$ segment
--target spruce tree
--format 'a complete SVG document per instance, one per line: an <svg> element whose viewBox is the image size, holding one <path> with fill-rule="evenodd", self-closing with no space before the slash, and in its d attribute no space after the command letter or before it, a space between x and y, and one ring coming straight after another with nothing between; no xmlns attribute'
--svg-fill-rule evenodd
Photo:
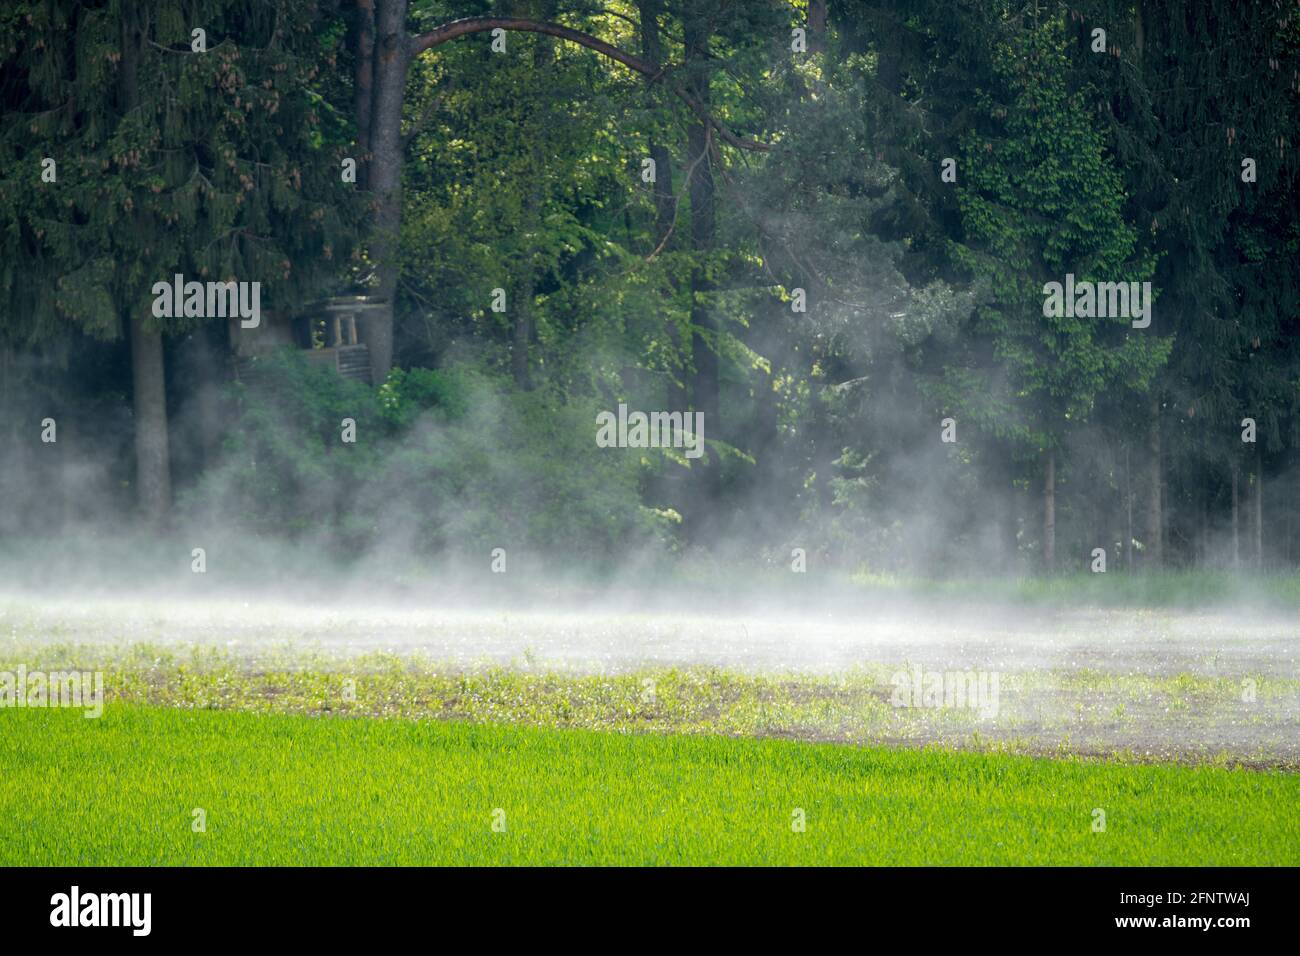
<svg viewBox="0 0 1300 956"><path fill-rule="evenodd" d="M261 282L262 309L290 309L304 297L347 277L352 237L360 212L354 187L343 180L347 126L331 105L331 67L342 40L342 25L324 16L316 4L230 0L92 3L47 0L11 5L0 16L0 66L6 107L0 134L0 294L6 341L27 344L57 337L74 329L103 338L131 337L139 503L147 516L158 520L168 510L169 476L163 352L165 339L208 319L196 317L155 318L152 286L182 273L187 280ZM41 179L45 159L54 160L55 177Z"/></svg>

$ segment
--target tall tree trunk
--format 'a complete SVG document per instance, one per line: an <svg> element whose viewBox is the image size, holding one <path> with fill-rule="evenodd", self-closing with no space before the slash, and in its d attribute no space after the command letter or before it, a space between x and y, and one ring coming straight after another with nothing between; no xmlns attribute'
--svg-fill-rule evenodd
<svg viewBox="0 0 1300 956"><path fill-rule="evenodd" d="M194 471L212 468L217 464L220 448L222 365L220 353L213 341L217 332L226 333L225 323L218 323L199 327L173 347L173 374L189 384L189 393L183 400L179 415L186 423L179 436L179 443L169 442L174 466Z"/></svg>
<svg viewBox="0 0 1300 956"><path fill-rule="evenodd" d="M1163 533L1162 457L1160 418L1161 407L1158 395L1153 394L1151 400L1148 439L1149 465L1149 491L1150 499L1147 534L1147 567L1153 570L1161 568L1164 560Z"/></svg>
<svg viewBox="0 0 1300 956"><path fill-rule="evenodd" d="M655 168L654 196L655 222L653 237L653 250L659 250L668 246L677 211L673 187L672 157L668 147L651 137L649 152ZM649 68L657 75L663 63L663 55L659 24L663 4L662 0L639 0L640 27L643 57ZM681 366L682 350L681 334L677 321L669 314L666 331L672 346L673 366L670 370L671 379L668 390L670 409L685 409L688 403ZM646 78L647 88L657 82L653 76Z"/></svg>
<svg viewBox="0 0 1300 956"><path fill-rule="evenodd" d="M690 178L692 268L690 278L693 376L692 391L695 410L703 413L706 434L720 435L719 410L720 374L716 338L718 327L709 297L713 285L701 260L711 257L715 239L715 193L711 165L711 129L701 122L693 122L688 129L687 167ZM707 109L710 99L710 67L708 63L709 25L697 14L686 19L684 35L690 74L691 95ZM718 463L714 455L713 467L706 468L708 491L712 492L717 479Z"/></svg>
<svg viewBox="0 0 1300 956"><path fill-rule="evenodd" d="M0 346L0 409L9 409L12 392L11 380L13 376L14 356L14 350L8 346ZM6 413L2 417L6 420L5 424L11 428L16 428L16 423L10 414ZM11 430L8 435L12 438L13 433ZM8 444L12 447L12 441Z"/></svg>
<svg viewBox="0 0 1300 956"><path fill-rule="evenodd" d="M827 0L809 0L807 22L807 39L809 53L822 53L826 48L827 8Z"/></svg>
<svg viewBox="0 0 1300 956"><path fill-rule="evenodd" d="M1136 52L1136 60L1140 64L1142 59L1145 42L1145 34L1142 8L1143 4L1143 0L1137 0L1134 4L1134 44Z"/></svg>
<svg viewBox="0 0 1300 956"><path fill-rule="evenodd" d="M130 346L132 369L137 501L142 515L147 521L157 524L164 520L170 507L170 463L162 336L159 330L145 330L144 315L134 308L129 317ZM135 108L139 101L138 82L139 62L148 25L146 10L139 9L123 17L122 55L119 92L125 113Z"/></svg>
<svg viewBox="0 0 1300 956"><path fill-rule="evenodd" d="M1196 562L1198 567L1205 565L1209 555L1210 545L1210 500L1211 487L1207 477L1203 477L1199 499L1199 527Z"/></svg>
<svg viewBox="0 0 1300 956"><path fill-rule="evenodd" d="M1240 559L1239 518L1239 470L1235 461L1231 466L1231 513L1232 535L1232 565L1235 570L1239 567Z"/></svg>
<svg viewBox="0 0 1300 956"><path fill-rule="evenodd" d="M1255 455L1254 521L1254 553L1255 567L1261 571L1264 566L1264 560L1262 538L1263 519L1262 515L1263 507L1262 502L1263 494L1262 456L1257 445Z"/></svg>
<svg viewBox="0 0 1300 956"><path fill-rule="evenodd" d="M1294 519L1298 497L1295 493L1296 487L1296 480L1291 478L1291 493L1282 492L1282 500L1286 502L1284 509L1285 517L1284 556L1284 567L1291 569L1294 539ZM1291 468L1283 467L1282 475L1290 474L1294 476L1297 472L1294 467L1296 456L1294 449L1288 452L1287 458Z"/></svg>
<svg viewBox="0 0 1300 956"><path fill-rule="evenodd" d="M524 264L524 273L517 284L514 300L511 357L511 372L515 385L522 390L532 389L529 360L529 348L532 326L534 286L530 262Z"/></svg>
<svg viewBox="0 0 1300 956"><path fill-rule="evenodd" d="M996 456L1000 464L999 473L997 477L998 486L1007 489L1008 493L1005 498L1001 517L1003 542L1003 571L1008 574L1014 574L1017 570L1019 542L1019 523L1018 506L1016 496L1016 464L1013 447L1009 444L998 443L993 446L992 454Z"/></svg>
<svg viewBox="0 0 1300 956"><path fill-rule="evenodd" d="M534 332L534 309L535 277L533 271L533 248L525 249L525 255L517 281L513 313L511 360L512 377L517 387L525 391L532 388L530 369L530 347ZM524 221L529 224L528 231L535 235L540 232L545 186L545 158L540 140L534 139L531 145L531 156L533 170L524 204ZM533 67L535 71L544 71L553 61L553 40L542 33L538 37L533 53ZM546 20L553 19L556 14L556 0L528 0L526 13L534 13Z"/></svg>
<svg viewBox="0 0 1300 956"><path fill-rule="evenodd" d="M1126 522L1125 553L1125 570L1131 573L1134 567L1133 554L1134 531L1133 518L1133 490L1131 464L1131 446L1126 440L1125 445L1125 500Z"/></svg>
<svg viewBox="0 0 1300 956"><path fill-rule="evenodd" d="M356 0L357 18L355 29L355 49L354 106L358 131L357 140L362 155L357 157L357 183L360 188L365 188L367 181L368 160L371 147L371 122L374 92L373 86L374 68L375 21L374 0Z"/></svg>
<svg viewBox="0 0 1300 956"><path fill-rule="evenodd" d="M202 379L198 386L197 402L200 417L201 443L204 468L214 468L219 460L221 448L222 389L225 384L229 358L226 342L226 330L221 327L220 346L213 342L213 336L205 334L198 335L202 343L204 364Z"/></svg>
<svg viewBox="0 0 1300 956"><path fill-rule="evenodd" d="M1055 481L1055 450L1049 450L1046 457L1044 487L1044 523L1043 546L1044 568L1049 574L1055 572L1055 540L1056 518Z"/></svg>
<svg viewBox="0 0 1300 956"><path fill-rule="evenodd" d="M656 250L668 238L674 222L675 206L673 191L673 179L671 154L665 145L651 141L649 149L656 171L656 181L654 185L654 198L656 211L654 237Z"/></svg>
<svg viewBox="0 0 1300 956"><path fill-rule="evenodd" d="M158 523L165 518L170 505L170 467L162 336L160 332L146 330L143 315L133 309L130 318L130 341L133 381L133 398L137 501L144 517L151 522Z"/></svg>
<svg viewBox="0 0 1300 956"><path fill-rule="evenodd" d="M370 119L371 159L368 180L376 205L370 252L376 273L375 293L385 304L368 319L366 334L374 383L383 383L392 366L394 319L400 264L398 243L402 214L401 188L403 149L401 134L402 107L410 55L410 42L405 30L407 0L376 0L373 105Z"/></svg>

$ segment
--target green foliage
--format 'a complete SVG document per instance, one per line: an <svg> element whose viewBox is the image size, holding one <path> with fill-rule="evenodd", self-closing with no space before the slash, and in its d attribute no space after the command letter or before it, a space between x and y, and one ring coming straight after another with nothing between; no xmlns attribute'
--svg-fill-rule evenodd
<svg viewBox="0 0 1300 956"><path fill-rule="evenodd" d="M347 418L355 419L358 436L374 438L387 426L374 393L360 383L343 379L332 371L306 362L300 355L287 349L259 360L252 383L231 386L241 412L227 434L221 466L205 473L198 484L181 501L182 514L215 521L228 514L237 525L296 537L327 525L343 513L344 500L375 464L374 440L340 448L342 421Z"/></svg>
<svg viewBox="0 0 1300 956"><path fill-rule="evenodd" d="M589 383L615 383L617 362L650 360L653 368L675 367L679 360L667 353L667 326L653 310L674 307L658 294L668 285L663 262L648 264L641 259L652 250L650 188L639 181L643 138L654 113L631 107L643 96L639 82L620 68L614 70L589 50L543 37L515 34L509 37L511 56L487 55L482 37L439 49L438 57L420 61L413 68L410 161L407 166L403 236L403 288L415 313L428 318L415 328L410 347L416 356L436 355L458 342L475 342L498 368L509 367L513 325L523 317L531 323L530 363L535 374L557 381L577 375ZM492 292L499 287L506 292L506 311L491 311Z"/></svg>
<svg viewBox="0 0 1300 956"><path fill-rule="evenodd" d="M596 404L564 400L552 391L516 392L497 376L463 366L442 370L395 370L377 391L310 364L290 349L259 361L250 385L237 385L240 418L227 435L223 464L207 473L186 498L184 510L195 521L216 521L226 515L237 525L264 532L319 539L351 551L406 548L416 554L483 554L501 544L547 553L604 553L645 543L664 519L639 504L638 487L643 464L633 451L595 446ZM355 421L356 443L342 441L344 419Z"/></svg>
<svg viewBox="0 0 1300 956"><path fill-rule="evenodd" d="M396 368L391 370L386 381L378 390L378 401L381 413L389 424L398 430L410 426L416 417L435 409L447 418L454 419L462 418L468 413L470 400L466 380L437 370L418 368L407 370Z"/></svg>
<svg viewBox="0 0 1300 956"><path fill-rule="evenodd" d="M221 499L294 534L324 526L358 547L391 534L430 549L491 540L518 529L602 556L617 536L650 528L681 545L707 520L753 531L757 551L779 559L791 539L854 561L913 567L924 538L973 556L978 530L959 500L1017 501L1001 511L1007 550L1033 557L1041 536L1023 496L1040 485L1041 451L1055 451L1063 554L1101 523L1139 539L1150 479L1145 442L1160 435L1172 550L1201 561L1231 512L1231 469L1265 476L1271 525L1291 530L1300 419L1299 153L1294 147L1300 16L1295 10L1208 0L1201 14L1179 0L1081 0L1073 6L883 0L831 5L824 52L792 53L787 31L807 21L804 6L693 0L668 5L550 0L527 9L641 54L645 10L656 10L663 71L652 83L577 43L511 32L506 56L490 53L486 33L464 37L415 58L405 100L402 228L394 342L398 371L372 395L333 395L334 383L284 372L283 423L247 399L243 476ZM33 354L116 363L102 385L63 380L93 404L129 396L129 367L109 351L129 311L148 308L150 284L175 273L262 280L266 304L286 307L362 276L350 254L366 196L338 179L340 157L355 155L353 11L333 5L211 0L140 5L49 0L11 4L0 13L0 360L0 391L34 387ZM695 336L719 357L720 420L706 427L723 475L706 505L692 499L710 470L665 453L594 455L587 417L622 400L639 409L691 407L697 400ZM745 153L712 136L716 236L696 249L686 150L699 117L673 94L685 81L707 82L710 115L771 149ZM1152 281L1157 300L1150 329L1131 330L1126 320L1042 316L1043 285L1072 273L1081 281ZM419 532L356 504L370 487L427 515ZM411 31L495 7L430 1L411 4ZM961 423L960 452L927 457L936 419L951 415ZM338 455L339 419L355 417L365 438ZM197 18L208 32L209 53L189 53L189 27ZM1260 445L1243 446L1236 431L1246 415L1259 423ZM186 320L164 321L171 367ZM189 382L169 378L168 404L193 400ZM666 198L640 177L653 152ZM59 160L58 184L40 181L43 157ZM1091 51L1091 27L1107 29L1108 52ZM1239 179L1245 155L1258 161L1256 183ZM312 499L295 508L256 486ZM134 67L122 37L141 28ZM791 312L793 289L805 290L809 311ZM956 182L940 177L946 158L957 159ZM489 308L495 288L506 291L505 312Z"/></svg>
<svg viewBox="0 0 1300 956"><path fill-rule="evenodd" d="M63 337L68 323L105 339L122 334L124 313L149 310L152 284L174 276L262 282L264 309L299 301L340 280L363 209L356 191L340 181L340 162L346 151L346 128L328 100L341 94L331 70L342 47L337 25L312 4L220 0L104 5L67 0L8 5L0 16L0 71L27 80L6 86L0 137L0 312L0 341L24 344ZM194 52L189 42L192 23L207 31L207 52ZM42 180L42 159L57 161L57 181ZM186 319L161 320L168 331L184 330Z"/></svg>
<svg viewBox="0 0 1300 956"><path fill-rule="evenodd" d="M968 394L993 395L986 383L1003 379L1007 395L1015 395L1015 410L978 400L966 406L981 429L1036 447L1057 445L1068 423L1087 420L1101 391L1119 386L1143 390L1167 355L1169 343L1149 333L1122 333L1128 317L1043 316L1044 284L1074 273L1077 281L1138 282L1151 279L1154 261L1136 254L1136 231L1125 220L1122 178L1109 159L1103 134L1096 125L1088 89L1071 89L1067 44L1059 15L997 47L991 87L974 91L984 125L963 137L958 193L966 242L953 245L954 260L988 282L989 300L976 309L973 334L990 339L996 363L976 374L969 392L962 379L973 371L958 365L946 386L935 388L956 404Z"/></svg>

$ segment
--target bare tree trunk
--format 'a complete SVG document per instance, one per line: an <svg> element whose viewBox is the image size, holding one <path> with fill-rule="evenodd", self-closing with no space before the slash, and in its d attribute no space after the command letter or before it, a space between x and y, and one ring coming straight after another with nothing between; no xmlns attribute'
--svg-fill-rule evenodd
<svg viewBox="0 0 1300 956"><path fill-rule="evenodd" d="M529 390L532 386L529 361L529 347L532 328L532 318L534 285L529 263L524 264L524 274L518 283L514 301L511 358L512 377L516 386L522 390Z"/></svg>
<svg viewBox="0 0 1300 956"><path fill-rule="evenodd" d="M1239 491L1238 468L1235 462L1231 465L1231 503L1232 525L1232 564L1234 569L1239 568L1240 558L1239 535Z"/></svg>
<svg viewBox="0 0 1300 956"><path fill-rule="evenodd" d="M1143 4L1143 0L1137 0L1134 4L1134 43L1136 51L1136 58L1139 63L1141 62L1145 43L1145 34L1142 8Z"/></svg>
<svg viewBox="0 0 1300 956"><path fill-rule="evenodd" d="M808 7L807 32L808 50L813 53L825 52L826 46L827 10L827 0L810 0Z"/></svg>
<svg viewBox="0 0 1300 956"><path fill-rule="evenodd" d="M1016 476L1016 465L1013 448L1008 444L999 443L994 446L996 455L1000 464L997 485L1004 488L1008 491L1003 503L1002 517L1002 529L1004 558L1003 568L1006 573L1013 574L1017 570L1019 522L1015 480Z"/></svg>
<svg viewBox="0 0 1300 956"><path fill-rule="evenodd" d="M1161 455L1160 404L1159 396L1153 394L1150 407L1149 442L1150 467L1149 484L1150 504L1147 530L1148 546L1146 563L1149 569L1160 569L1163 565L1163 508Z"/></svg>
<svg viewBox="0 0 1300 956"><path fill-rule="evenodd" d="M1049 574L1055 572L1055 529L1056 525L1055 478L1055 450L1048 450L1046 458L1044 488L1044 524L1043 547L1044 568Z"/></svg>
<svg viewBox="0 0 1300 956"><path fill-rule="evenodd" d="M697 256L690 275L692 344L691 351L694 368L692 387L695 410L703 412L707 426L716 437L719 430L720 373L716 339L718 328L711 304L707 299L713 285L699 259L707 256L713 251L715 228L714 188L710 167L708 130L701 124L692 124L688 131L688 161L694 168L691 183L691 249Z"/></svg>
<svg viewBox="0 0 1300 956"><path fill-rule="evenodd" d="M1131 462L1131 445L1126 441L1125 445L1126 527L1125 550L1125 566L1127 571L1131 573L1134 565L1133 554L1134 529L1133 520L1133 492Z"/></svg>
<svg viewBox="0 0 1300 956"><path fill-rule="evenodd" d="M137 502L144 518L151 523L159 523L165 519L170 506L170 463L162 337L160 330L145 330L143 314L133 309L129 321L130 345L132 369ZM147 26L145 9L123 17L122 59L119 77L119 89L124 111L131 111L138 103L138 67Z"/></svg>
<svg viewBox="0 0 1300 956"><path fill-rule="evenodd" d="M368 159L371 147L371 122L374 92L373 88L374 66L375 20L374 0L356 0L357 13L355 58L356 66L354 82L356 119L358 131L357 139L362 155L358 157L357 184L363 189L367 182Z"/></svg>
<svg viewBox="0 0 1300 956"><path fill-rule="evenodd" d="M649 152L655 168L654 197L655 208L654 249L666 248L669 243L677 212L673 183L672 156L667 147L652 138L649 144ZM663 55L658 18L662 12L663 0L640 0L639 7L642 50L646 64L655 74L646 78L648 86L654 83L662 65ZM669 315L666 332L672 345L674 367L670 369L671 380L668 388L670 408L685 409L688 404L681 366L683 353L680 329L675 319Z"/></svg>
<svg viewBox="0 0 1300 956"><path fill-rule="evenodd" d="M1285 568L1290 568L1292 564L1292 558L1294 538L1294 518L1296 507L1295 483L1293 478L1291 484L1291 493L1287 494L1284 490L1282 497L1285 504L1284 508L1286 529L1284 538L1285 542L1283 559ZM1293 450L1288 455L1289 460L1294 463L1295 455ZM1288 469L1283 469L1283 475L1288 474ZM1290 474L1295 474L1294 469L1289 469Z"/></svg>
<svg viewBox="0 0 1300 956"><path fill-rule="evenodd" d="M170 504L170 475L168 429L162 337L160 332L145 330L143 316L137 311L132 311L130 319L130 340L133 378L133 401L136 461L136 486L138 503L144 517L150 522L159 523L166 517Z"/></svg>
<svg viewBox="0 0 1300 956"><path fill-rule="evenodd" d="M711 164L711 131L703 122L696 122L689 126L687 163L690 179L691 219L691 246L695 261L690 276L691 296L692 355L694 366L692 389L695 409L704 414L705 426L715 436L719 434L719 362L716 346L717 322L710 303L705 301L713 286L701 261L712 254L715 237L715 195ZM707 108L710 98L708 55L709 33L707 24L697 16L686 20L685 33L688 60L691 64L691 95Z"/></svg>
<svg viewBox="0 0 1300 956"><path fill-rule="evenodd" d="M192 384L188 403L182 407L181 416L192 424L181 437L180 450L182 454L188 449L193 457L192 467L212 468L216 465L220 451L221 405L220 394L223 377L222 354L213 346L213 326L196 328L175 351L179 361L173 365L174 372ZM178 448L169 442L173 454L177 454ZM219 328L225 332L224 324Z"/></svg>
<svg viewBox="0 0 1300 956"><path fill-rule="evenodd" d="M534 307L535 277L533 273L533 250L529 248L520 267L515 300L511 357L512 377L517 387L525 391L532 388L530 369L530 348L534 332ZM534 140L531 147L533 170L524 204L524 217L530 232L535 233L540 230L545 186L545 158L540 141ZM553 40L542 33L534 49L533 58L533 70L544 71L553 61ZM538 7L537 13L549 20L557 14L555 0L533 0L529 5Z"/></svg>
<svg viewBox="0 0 1300 956"><path fill-rule="evenodd" d="M382 384L392 367L394 315L400 267L398 242L402 216L401 183L403 148L401 133L402 107L411 46L405 30L407 0L377 0L374 66L374 94L371 118L371 162L367 179L377 202L370 253L376 269L376 294L385 304L368 319L366 335L374 383Z"/></svg>
<svg viewBox="0 0 1300 956"><path fill-rule="evenodd" d="M1262 515L1263 507L1262 502L1263 494L1262 456L1257 446L1255 454L1254 524L1254 551L1255 567L1261 571L1264 566L1264 560L1262 538L1262 530L1263 524Z"/></svg>
<svg viewBox="0 0 1300 956"><path fill-rule="evenodd" d="M720 371L716 337L718 326L709 297L713 287L704 263L712 256L715 238L715 195L711 164L712 139L710 127L701 121L688 126L687 163L691 209L690 247L693 263L689 277L692 374L691 389L694 410L703 416L704 434L720 438ZM702 16L695 14L685 18L684 34L690 95L707 110L710 96L710 66L707 62L710 26ZM690 521L692 536L698 539L707 533L709 523L715 519L715 504L721 493L720 458L713 453L694 481Z"/></svg>
<svg viewBox="0 0 1300 956"><path fill-rule="evenodd" d="M1013 457L1011 461L1012 473L1012 480L1010 484L1009 510L1012 560L1012 572L1019 574L1023 568L1023 561L1020 550L1021 530L1028 536L1028 523L1026 519L1026 507L1023 495L1015 481L1015 462Z"/></svg>
<svg viewBox="0 0 1300 956"><path fill-rule="evenodd" d="M665 146L652 138L648 148L655 167L654 198L656 214L655 221L655 240L656 248L664 241L672 227L676 211L674 199L671 154ZM657 82L656 78L662 65L662 48L658 20L662 7L662 0L640 0L640 24L643 54L648 67L654 71L654 75L646 77L647 87Z"/></svg>
<svg viewBox="0 0 1300 956"><path fill-rule="evenodd" d="M1210 546L1210 488L1209 481L1204 481L1200 494L1199 523L1199 528L1196 563L1198 567L1205 565L1209 556Z"/></svg>

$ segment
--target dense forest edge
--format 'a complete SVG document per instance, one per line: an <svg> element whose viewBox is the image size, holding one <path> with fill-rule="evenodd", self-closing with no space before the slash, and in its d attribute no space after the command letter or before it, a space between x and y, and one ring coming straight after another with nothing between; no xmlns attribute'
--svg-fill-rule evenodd
<svg viewBox="0 0 1300 956"><path fill-rule="evenodd" d="M0 32L0 554L28 567L10 578L121 581L138 569L213 570L241 587L336 564L419 594L432 567L467 581L506 571L512 581L679 575L707 588L828 580L878 593L1193 604L1218 599L1300 604L1300 163L1300 3L1157 0L1054 3L808 0L523 0L504 2L163 0L150 4L49 0L5 5ZM160 305L156 285L185 281L258 283L264 329L361 295L365 381L311 360L333 332L318 322L303 346L249 352L241 317ZM633 413L680 413L697 445L640 443L624 425ZM616 448L599 439L604 415L620 418ZM1004 577L996 593L963 581Z"/></svg>

